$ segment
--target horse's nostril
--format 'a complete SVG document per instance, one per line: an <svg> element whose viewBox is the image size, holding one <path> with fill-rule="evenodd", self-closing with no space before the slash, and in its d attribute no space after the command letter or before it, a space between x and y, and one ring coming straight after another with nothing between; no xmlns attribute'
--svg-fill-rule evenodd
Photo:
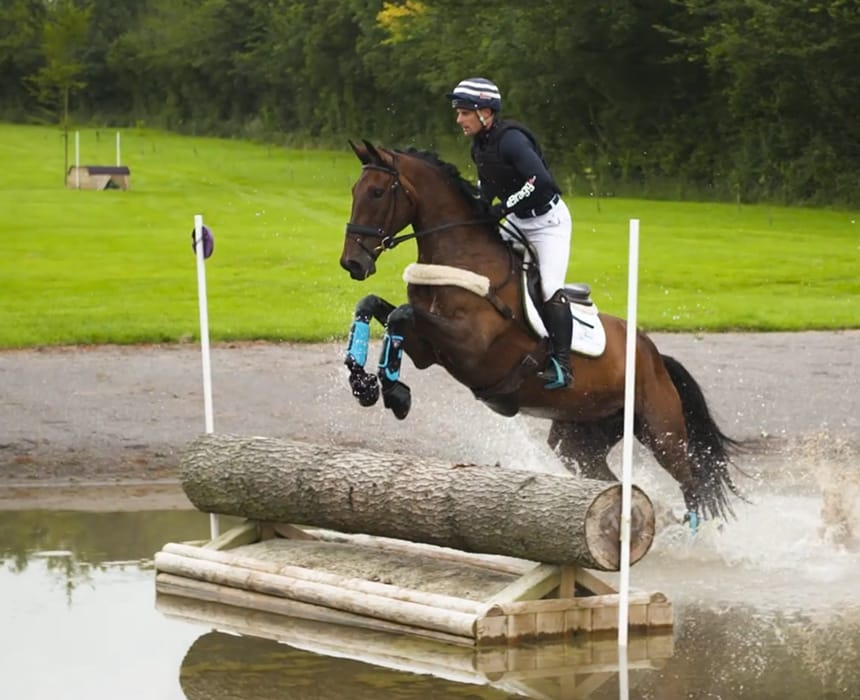
<svg viewBox="0 0 860 700"><path fill-rule="evenodd" d="M357 280L362 280L366 278L367 274L358 261L350 259L346 259L342 258L340 262L341 267L347 271L352 279Z"/></svg>

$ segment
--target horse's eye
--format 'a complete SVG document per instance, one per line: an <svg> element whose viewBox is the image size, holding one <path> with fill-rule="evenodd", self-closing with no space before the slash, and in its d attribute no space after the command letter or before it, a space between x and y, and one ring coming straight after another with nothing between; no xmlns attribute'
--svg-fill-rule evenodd
<svg viewBox="0 0 860 700"><path fill-rule="evenodd" d="M375 188L372 190L372 194L374 198L380 198L384 195L385 191L384 188Z"/></svg>

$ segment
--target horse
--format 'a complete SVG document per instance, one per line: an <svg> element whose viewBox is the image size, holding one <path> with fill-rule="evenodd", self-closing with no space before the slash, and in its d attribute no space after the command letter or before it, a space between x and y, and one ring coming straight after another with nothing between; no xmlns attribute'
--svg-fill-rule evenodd
<svg viewBox="0 0 860 700"><path fill-rule="evenodd" d="M417 242L418 260L403 271L408 302L397 306L371 293L356 303L345 356L352 393L364 407L375 404L381 391L385 406L400 420L408 416L412 391L399 379L403 351L419 371L437 363L494 411L507 416L521 413L551 420L548 441L567 469L589 479L617 480L607 463L608 452L623 438L627 322L594 309L587 284L571 286L575 326L586 330L582 350L574 343L571 359L575 380L569 388L548 390L535 375L550 355L546 334L535 331L540 322L528 318L530 276L529 251L515 244L488 215L488 205L456 168L429 151L380 148L365 140L360 144L349 142L363 167L352 189L352 205L339 265L360 282L374 274L380 254L411 238ZM698 520L734 516L731 495L744 499L728 471L741 444L723 433L712 416L701 387L678 360L660 353L646 333L637 330L635 344L634 434L679 485L686 505L685 519L695 531ZM365 370L372 317L385 327L377 374ZM400 234L411 223L413 232Z"/></svg>

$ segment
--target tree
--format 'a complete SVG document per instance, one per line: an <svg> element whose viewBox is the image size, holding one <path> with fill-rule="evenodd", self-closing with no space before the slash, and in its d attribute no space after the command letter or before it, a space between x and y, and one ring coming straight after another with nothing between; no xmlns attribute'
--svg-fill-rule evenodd
<svg viewBox="0 0 860 700"><path fill-rule="evenodd" d="M22 115L32 110L32 98L25 87L23 76L33 73L38 69L42 59L42 48L40 44L45 12L45 4L43 0L9 0L0 4L0 101L6 114Z"/></svg>
<svg viewBox="0 0 860 700"><path fill-rule="evenodd" d="M86 68L81 58L85 50L91 14L91 8L80 8L71 0L57 0L49 4L43 27L42 45L45 62L34 75L29 76L29 81L39 101L58 110L61 125L63 130L65 151L64 176L68 170L68 138L70 95L73 90L85 87L86 83L79 78Z"/></svg>
<svg viewBox="0 0 860 700"><path fill-rule="evenodd" d="M860 37L860 20L856 0L782 0L778 4L761 0L683 0L690 13L700 18L700 35L687 45L696 47L690 56L707 66L712 80L712 94L722 98L726 115L719 127L728 146L723 163L735 181L739 197L797 202L816 202L825 199L849 201L856 194L858 166L860 162L860 127L855 115L860 107L860 76L857 71L856 47Z"/></svg>

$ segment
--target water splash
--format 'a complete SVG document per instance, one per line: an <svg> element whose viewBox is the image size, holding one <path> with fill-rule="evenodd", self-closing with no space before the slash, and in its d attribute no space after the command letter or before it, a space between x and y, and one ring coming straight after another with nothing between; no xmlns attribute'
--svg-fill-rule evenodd
<svg viewBox="0 0 860 700"><path fill-rule="evenodd" d="M823 490L811 488L804 494L769 487L761 487L751 494L752 503L737 506L737 519L723 522L709 522L695 538L679 524L666 527L658 536L651 554L635 572L651 585L671 594L674 598L714 603L725 602L743 602L764 609L837 611L860 606L857 581L860 576L860 558L853 549L827 536L825 499L829 498ZM852 528L856 529L860 520L860 501L852 504Z"/></svg>

